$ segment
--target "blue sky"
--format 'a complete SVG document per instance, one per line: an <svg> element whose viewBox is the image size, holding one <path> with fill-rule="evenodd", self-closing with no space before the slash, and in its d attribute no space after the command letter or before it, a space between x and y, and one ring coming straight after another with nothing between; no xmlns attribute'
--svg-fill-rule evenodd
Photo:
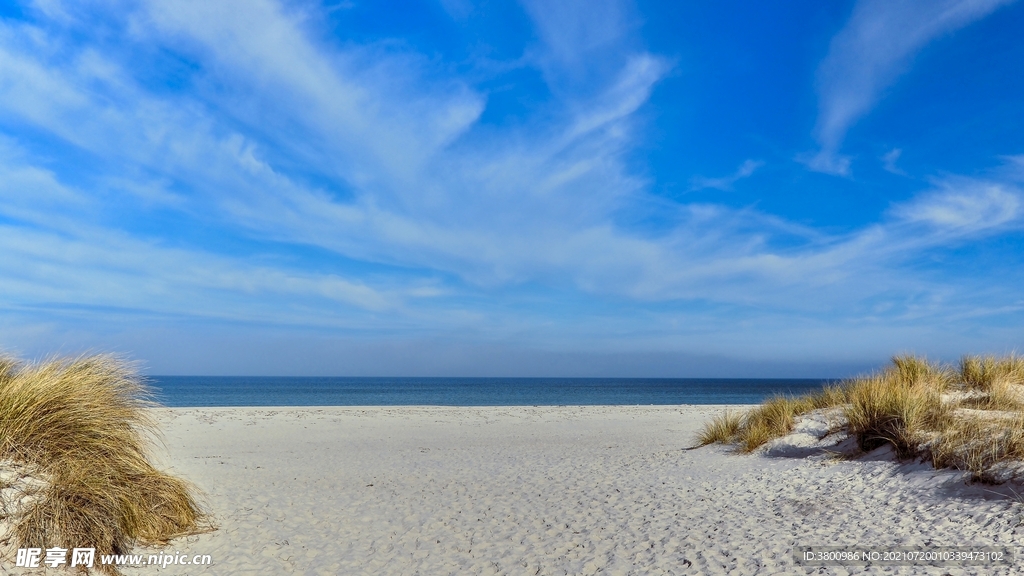
<svg viewBox="0 0 1024 576"><path fill-rule="evenodd" d="M1024 2L981 0L814 2L495 1L277 2L271 0L66 2L43 0L0 7L0 348L28 357L93 350L124 353L155 374L630 376L842 376L872 368L901 351L952 361L962 353L1018 351L1024 338L1024 45Z"/></svg>

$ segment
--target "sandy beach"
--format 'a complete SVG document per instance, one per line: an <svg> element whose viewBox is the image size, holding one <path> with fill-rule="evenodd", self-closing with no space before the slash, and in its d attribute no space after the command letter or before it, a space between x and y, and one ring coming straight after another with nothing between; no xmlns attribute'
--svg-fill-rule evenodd
<svg viewBox="0 0 1024 576"><path fill-rule="evenodd" d="M885 573L967 574L1018 573L1021 560L1009 567L797 567L793 549L802 546L1014 546L1023 533L1024 509L1004 487L967 485L960 474L919 465L897 465L883 455L852 461L733 454L721 445L687 450L698 427L722 407L437 407L160 409L159 414L166 450L161 464L199 485L220 528L215 532L175 541L167 551L212 555L212 567L128 568L128 574L623 574L821 574Z"/></svg>

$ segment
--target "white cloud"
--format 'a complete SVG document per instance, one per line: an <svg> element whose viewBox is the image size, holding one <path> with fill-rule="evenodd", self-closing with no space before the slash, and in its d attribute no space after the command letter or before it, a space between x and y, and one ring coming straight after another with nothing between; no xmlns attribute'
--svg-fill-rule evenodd
<svg viewBox="0 0 1024 576"><path fill-rule="evenodd" d="M852 157L838 154L832 151L824 149L812 154L801 154L796 157L796 160L803 163L810 169L814 171L837 176L849 176L852 162Z"/></svg>
<svg viewBox="0 0 1024 576"><path fill-rule="evenodd" d="M764 165L764 161L747 159L740 165L734 173L728 176L716 178L696 177L692 180L691 191L710 188L726 191L731 190L733 185L740 180L752 176L756 170Z"/></svg>
<svg viewBox="0 0 1024 576"><path fill-rule="evenodd" d="M630 6L621 0L523 0L524 6L536 24L537 31L547 47L547 54L563 68L593 66L584 60L587 54L606 46L619 43L627 33L632 14Z"/></svg>
<svg viewBox="0 0 1024 576"><path fill-rule="evenodd" d="M1024 182L1024 155L1009 155L1001 157L1005 164L1002 171L1004 177L1016 182Z"/></svg>
<svg viewBox="0 0 1024 576"><path fill-rule="evenodd" d="M401 294L390 294L373 288L360 281L264 266L246 265L235 260L199 251L165 248L127 235L84 227L64 234L0 225L0 247L5 253L0 284L7 306L61 305L104 306L155 314L163 314L237 320L270 321L278 323L331 324L349 307L372 311L388 310L401 304ZM282 297L291 304L285 307L278 306ZM306 313L295 311L305 306L311 307Z"/></svg>
<svg viewBox="0 0 1024 576"><path fill-rule="evenodd" d="M899 175L906 175L906 173L896 165L897 162L902 154L902 149L898 148L894 148L883 155L880 159L883 164L883 168L888 172Z"/></svg>
<svg viewBox="0 0 1024 576"><path fill-rule="evenodd" d="M819 115L814 135L820 147L819 151L802 159L812 170L839 175L848 175L851 159L838 154L843 140L852 125L875 105L882 92L908 69L913 58L922 48L935 39L983 18L1012 0L859 0L845 26L832 40L828 54L821 64L818 73Z"/></svg>
<svg viewBox="0 0 1024 576"><path fill-rule="evenodd" d="M647 54L641 54L629 58L611 85L593 101L579 107L575 119L566 135L570 140L608 126L616 121L620 121L632 114L647 101L654 86L670 68L664 59Z"/></svg>
<svg viewBox="0 0 1024 576"><path fill-rule="evenodd" d="M226 93L211 93L212 98L223 99L223 112L243 115L242 120L254 127L263 124L261 136L316 156L314 162L336 162L339 174L351 179L383 174L409 182L437 151L452 142L476 120L484 107L484 98L456 79L429 80L421 76L430 72L427 63L412 53L396 51L385 45L335 49L311 36L300 14L293 14L270 0L235 2L147 2L145 15L136 21L136 34L143 37L153 34L211 64L217 75L210 80L228 89ZM317 139L313 142L299 143L290 138L298 130ZM284 143L275 133L286 135Z"/></svg>
<svg viewBox="0 0 1024 576"><path fill-rule="evenodd" d="M959 234L972 234L994 230L1020 219L1023 205L1021 191L1005 184L962 178L952 178L941 183L938 191L924 195L908 203L896 207L892 212L899 218L907 222L925 224L938 229L953 231Z"/></svg>

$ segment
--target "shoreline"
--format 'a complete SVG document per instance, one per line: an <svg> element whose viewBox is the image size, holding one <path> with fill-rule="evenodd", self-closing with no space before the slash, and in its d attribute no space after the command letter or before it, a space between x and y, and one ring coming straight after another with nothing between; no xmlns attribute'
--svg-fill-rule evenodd
<svg viewBox="0 0 1024 576"><path fill-rule="evenodd" d="M724 409L742 409L748 405L434 407L430 406L155 408L166 449L160 461L205 492L219 531L173 542L167 550L213 556L212 573L532 574L785 573L812 570L794 565L793 550L800 545L1011 545L1021 536L1019 503L977 485L966 486L958 473L876 457L840 462L734 454L718 445L688 451L701 424ZM898 569L900 573L944 574L949 569L918 566ZM822 573L864 573L864 567L834 567ZM964 573L1012 573L1004 568L979 567ZM157 573L190 574L186 567L170 566ZM153 567L126 570L140 575Z"/></svg>

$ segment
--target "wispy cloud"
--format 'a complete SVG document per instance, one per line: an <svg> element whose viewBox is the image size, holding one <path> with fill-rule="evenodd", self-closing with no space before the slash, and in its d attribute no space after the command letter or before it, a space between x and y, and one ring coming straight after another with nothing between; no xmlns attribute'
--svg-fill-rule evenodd
<svg viewBox="0 0 1024 576"><path fill-rule="evenodd" d="M522 0L522 4L533 21L542 45L535 56L550 85L564 96L588 92L587 85L613 74L635 50L635 42L631 42L631 32L639 20L634 14L635 9L631 2L623 0Z"/></svg>
<svg viewBox="0 0 1024 576"><path fill-rule="evenodd" d="M989 232L1020 221L1024 197L1018 188L1002 183L965 178L949 178L939 183L937 190L895 208L892 213L907 222L924 224L936 229L954 232L958 235L970 235Z"/></svg>
<svg viewBox="0 0 1024 576"><path fill-rule="evenodd" d="M247 2L188 2L172 5L159 2L147 3L136 19L134 29L140 40L151 33L175 48L216 68L217 75L205 79L221 87L206 94L225 113L238 116L251 130L261 126L259 137L319 164L343 161L334 168L337 175L355 179L355 172L388 174L406 181L440 149L452 142L473 124L483 109L484 97L456 78L439 76L432 78L429 64L414 54L381 44L337 50L318 40L304 26L303 13L292 13L270 0ZM303 144L293 137L300 130L317 136L316 141ZM231 16L243 9L248 16L243 20Z"/></svg>
<svg viewBox="0 0 1024 576"><path fill-rule="evenodd" d="M828 54L820 66L818 73L819 115L814 134L820 149L801 158L812 170L839 175L848 175L850 168L850 158L840 154L841 145L849 128L876 104L882 92L910 67L913 57L931 41L985 17L1013 0L859 0L845 26L832 40Z"/></svg>
<svg viewBox="0 0 1024 576"><path fill-rule="evenodd" d="M906 173L901 169L896 164L902 154L902 149L898 148L894 148L881 156L880 160L882 161L883 167L888 172L899 175L906 175Z"/></svg>
<svg viewBox="0 0 1024 576"><path fill-rule="evenodd" d="M693 178L691 182L691 191L710 188L725 191L729 191L737 181L747 178L753 175L756 170L764 165L764 161L748 159L741 164L733 174L723 177L715 178L711 178L700 176Z"/></svg>
<svg viewBox="0 0 1024 576"><path fill-rule="evenodd" d="M102 217L102 202L62 185L52 173L36 168L9 164L9 158L0 158L0 194L7 200L0 207L0 247L5 256L0 266L0 289L8 306L83 304L134 309L154 313L239 319L246 317L283 322L314 320L277 306L277 299L283 296L315 305L316 301L362 310L379 311L399 307L405 297L401 290L372 288L361 280L346 279L334 274L320 274L279 266L254 264L202 250L169 247L157 242L88 222Z"/></svg>

